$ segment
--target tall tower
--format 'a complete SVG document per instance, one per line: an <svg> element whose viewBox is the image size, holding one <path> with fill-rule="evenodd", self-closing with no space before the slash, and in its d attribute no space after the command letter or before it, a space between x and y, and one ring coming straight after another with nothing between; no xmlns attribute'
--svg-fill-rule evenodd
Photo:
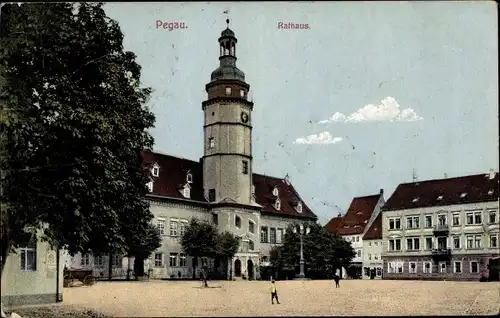
<svg viewBox="0 0 500 318"><path fill-rule="evenodd" d="M203 172L205 194L209 201L216 202L227 200L242 204L249 205L252 200L252 137L251 112L254 104L247 99L250 86L246 83L244 73L236 67L236 48L237 40L233 31L229 29L229 20L225 20L228 25L218 40L220 52L220 65L211 75L211 81L205 86L209 98L201 104L204 112L204 141Z"/></svg>

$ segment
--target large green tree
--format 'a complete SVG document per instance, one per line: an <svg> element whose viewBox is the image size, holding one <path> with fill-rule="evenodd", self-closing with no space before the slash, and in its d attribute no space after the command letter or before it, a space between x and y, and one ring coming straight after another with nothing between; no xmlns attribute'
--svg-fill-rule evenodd
<svg viewBox="0 0 500 318"><path fill-rule="evenodd" d="M216 256L221 260L223 265L222 267L224 271L224 275L227 275L228 269L231 261L234 256L238 252L240 245L240 238L231 232L225 231L226 232L219 233L217 239L217 245Z"/></svg>
<svg viewBox="0 0 500 318"><path fill-rule="evenodd" d="M153 217L145 197L149 172L143 169L141 151L152 148L153 139L147 130L154 126L154 116L145 106L152 89L140 87L141 68L137 63L135 54L123 49L123 35L116 21L108 19L100 3L36 3L20 5L8 4L1 7L0 72L0 99L2 122L1 239L2 273L8 254L26 240L25 234L44 228L44 238L54 246L67 248L70 254L91 251L104 254L113 251L134 251L135 238L145 234Z"/></svg>
<svg viewBox="0 0 500 318"><path fill-rule="evenodd" d="M349 265L355 253L350 244L340 237L328 233L323 227L316 223L304 224L310 228L310 233L303 236L303 252L306 270L309 276L320 277L329 277L335 274L336 270ZM298 228L299 224L293 224L288 227L284 237L282 245L274 247L270 253L270 260L272 265L276 271L284 271L298 273L300 261L300 237L299 232L295 233L293 229Z"/></svg>

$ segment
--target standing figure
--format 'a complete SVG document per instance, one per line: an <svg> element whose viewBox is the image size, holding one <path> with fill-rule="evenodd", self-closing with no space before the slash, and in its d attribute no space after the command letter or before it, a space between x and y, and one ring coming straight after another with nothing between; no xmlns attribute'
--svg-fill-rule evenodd
<svg viewBox="0 0 500 318"><path fill-rule="evenodd" d="M271 303L274 304L274 299L276 299L277 303L277 304L281 304L280 303L278 299L277 291L276 287L275 282L273 279L272 282L270 289L271 293Z"/></svg>
<svg viewBox="0 0 500 318"><path fill-rule="evenodd" d="M334 278L336 286L336 288L339 288L340 286L339 284L340 278L336 273L334 277Z"/></svg>

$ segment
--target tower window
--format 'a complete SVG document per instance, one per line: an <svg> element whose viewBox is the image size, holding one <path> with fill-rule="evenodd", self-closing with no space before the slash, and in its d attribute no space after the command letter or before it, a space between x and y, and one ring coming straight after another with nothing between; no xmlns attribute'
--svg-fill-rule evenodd
<svg viewBox="0 0 500 318"><path fill-rule="evenodd" d="M245 94L244 90L240 90L240 96L243 97L245 96Z"/></svg>
<svg viewBox="0 0 500 318"><path fill-rule="evenodd" d="M231 87L226 87L226 95L231 95Z"/></svg>
<svg viewBox="0 0 500 318"><path fill-rule="evenodd" d="M235 225L237 228L241 228L241 218L239 216L235 216Z"/></svg>
<svg viewBox="0 0 500 318"><path fill-rule="evenodd" d="M189 183L192 183L193 181L193 177L191 173L188 173L186 177L186 181Z"/></svg>
<svg viewBox="0 0 500 318"><path fill-rule="evenodd" d="M211 149L215 147L215 142L214 137L210 137L209 140L209 148Z"/></svg>
<svg viewBox="0 0 500 318"><path fill-rule="evenodd" d="M248 174L248 161L244 160L242 162L243 167L242 165L242 170L243 174Z"/></svg>
<svg viewBox="0 0 500 318"><path fill-rule="evenodd" d="M214 202L215 200L216 194L215 189L209 189L208 194L208 198L209 202Z"/></svg>

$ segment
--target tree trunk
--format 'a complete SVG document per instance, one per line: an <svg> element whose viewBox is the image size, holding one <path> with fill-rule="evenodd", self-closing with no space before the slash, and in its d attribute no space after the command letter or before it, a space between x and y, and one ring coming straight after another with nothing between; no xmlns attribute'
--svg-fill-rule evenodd
<svg viewBox="0 0 500 318"><path fill-rule="evenodd" d="M198 262L197 257L193 257L193 261L192 266L193 269L192 274L192 279L194 280L196 277L196 272L197 260Z"/></svg>
<svg viewBox="0 0 500 318"><path fill-rule="evenodd" d="M112 278L112 264L113 254L110 249L108 261L108 280L111 280Z"/></svg>
<svg viewBox="0 0 500 318"><path fill-rule="evenodd" d="M4 268L8 257L10 252L11 244L10 240L6 237L2 237L2 243L3 247L1 250L1 260L0 279L0 283L2 282L4 278L3 273ZM7 316L4 311L3 305L4 304L0 302L0 314L1 318L6 318Z"/></svg>

